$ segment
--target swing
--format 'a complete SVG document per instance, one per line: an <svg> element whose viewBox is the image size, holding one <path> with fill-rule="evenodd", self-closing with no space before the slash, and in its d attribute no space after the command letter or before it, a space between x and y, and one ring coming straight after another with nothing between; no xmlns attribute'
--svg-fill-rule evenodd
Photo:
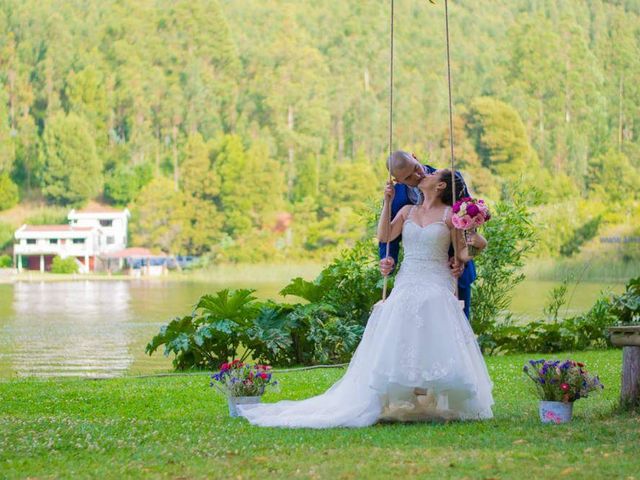
<svg viewBox="0 0 640 480"><path fill-rule="evenodd" d="M449 137L452 191L452 206L455 202L456 196L454 145L453 140L453 116L450 47L448 4L448 0L444 0L445 12L445 27L447 72L448 94L449 130ZM393 82L394 64L394 14L395 9L394 0L390 1L390 64L389 73L390 77L389 82L389 139L388 143L390 159L393 151L393 90L394 86ZM383 282L382 302L386 301L387 293L388 275L384 275ZM390 241L387 237L385 258L389 257L390 249ZM388 202L388 208L389 228L392 220L391 211L391 202ZM454 254L454 258L458 257L457 242L453 241ZM388 182L393 183L390 167L388 170ZM459 297L458 287L456 281L456 297ZM435 4L434 0L429 0L430 3Z"/></svg>

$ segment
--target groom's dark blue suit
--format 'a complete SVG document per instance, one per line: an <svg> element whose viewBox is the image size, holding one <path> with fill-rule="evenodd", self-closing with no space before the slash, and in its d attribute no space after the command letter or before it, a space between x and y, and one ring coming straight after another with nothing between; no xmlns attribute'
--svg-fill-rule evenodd
<svg viewBox="0 0 640 480"><path fill-rule="evenodd" d="M464 301L464 311L468 319L470 318L471 285L476 278L476 273L475 266L473 261L467 262L464 270L458 281L459 299ZM391 210L391 218L393 218L403 206L416 203L417 198L409 193L411 187L397 183L395 186L395 194ZM389 254L394 260L397 266L401 236L390 243L389 250ZM386 258L386 243L379 243L379 254L381 259ZM431 173L436 170L431 166L425 165L425 172ZM463 196L470 196L465 185L463 193ZM449 252L449 256L453 256L453 248L451 247Z"/></svg>

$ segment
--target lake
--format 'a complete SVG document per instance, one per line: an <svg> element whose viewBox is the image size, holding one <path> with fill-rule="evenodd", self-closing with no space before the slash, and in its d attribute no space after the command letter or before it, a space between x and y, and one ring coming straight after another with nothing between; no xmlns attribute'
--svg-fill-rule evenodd
<svg viewBox="0 0 640 480"><path fill-rule="evenodd" d="M160 351L150 357L144 353L145 346L163 324L175 316L189 313L200 295L229 287L249 287L256 283L238 282L228 285L219 282L174 280L91 280L65 281L21 281L11 284L0 284L0 377L33 376L77 376L106 377L164 372L171 369L171 359L164 357ZM554 282L526 281L515 289L512 310L522 321L540 316L548 291L554 286ZM622 284L582 283L576 288L570 287L568 296L572 299L565 312L572 314L587 310L602 290L611 287L616 291L622 291ZM272 280L257 286L257 296L278 299L278 291L286 284L286 280Z"/></svg>

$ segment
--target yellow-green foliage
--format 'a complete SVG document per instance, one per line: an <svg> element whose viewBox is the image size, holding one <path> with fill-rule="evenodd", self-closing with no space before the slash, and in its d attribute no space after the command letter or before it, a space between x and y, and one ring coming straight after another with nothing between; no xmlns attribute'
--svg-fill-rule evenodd
<svg viewBox="0 0 640 480"><path fill-rule="evenodd" d="M62 258L56 255L53 259L51 266L51 273L63 274L78 273L78 265L76 261L73 257Z"/></svg>

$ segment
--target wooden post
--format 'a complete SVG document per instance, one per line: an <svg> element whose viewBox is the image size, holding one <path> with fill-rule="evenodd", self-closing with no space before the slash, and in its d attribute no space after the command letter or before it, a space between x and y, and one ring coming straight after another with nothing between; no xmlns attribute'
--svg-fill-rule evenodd
<svg viewBox="0 0 640 480"><path fill-rule="evenodd" d="M623 366L621 392L620 402L623 409L627 410L640 409L640 346L625 346L623 349Z"/></svg>

